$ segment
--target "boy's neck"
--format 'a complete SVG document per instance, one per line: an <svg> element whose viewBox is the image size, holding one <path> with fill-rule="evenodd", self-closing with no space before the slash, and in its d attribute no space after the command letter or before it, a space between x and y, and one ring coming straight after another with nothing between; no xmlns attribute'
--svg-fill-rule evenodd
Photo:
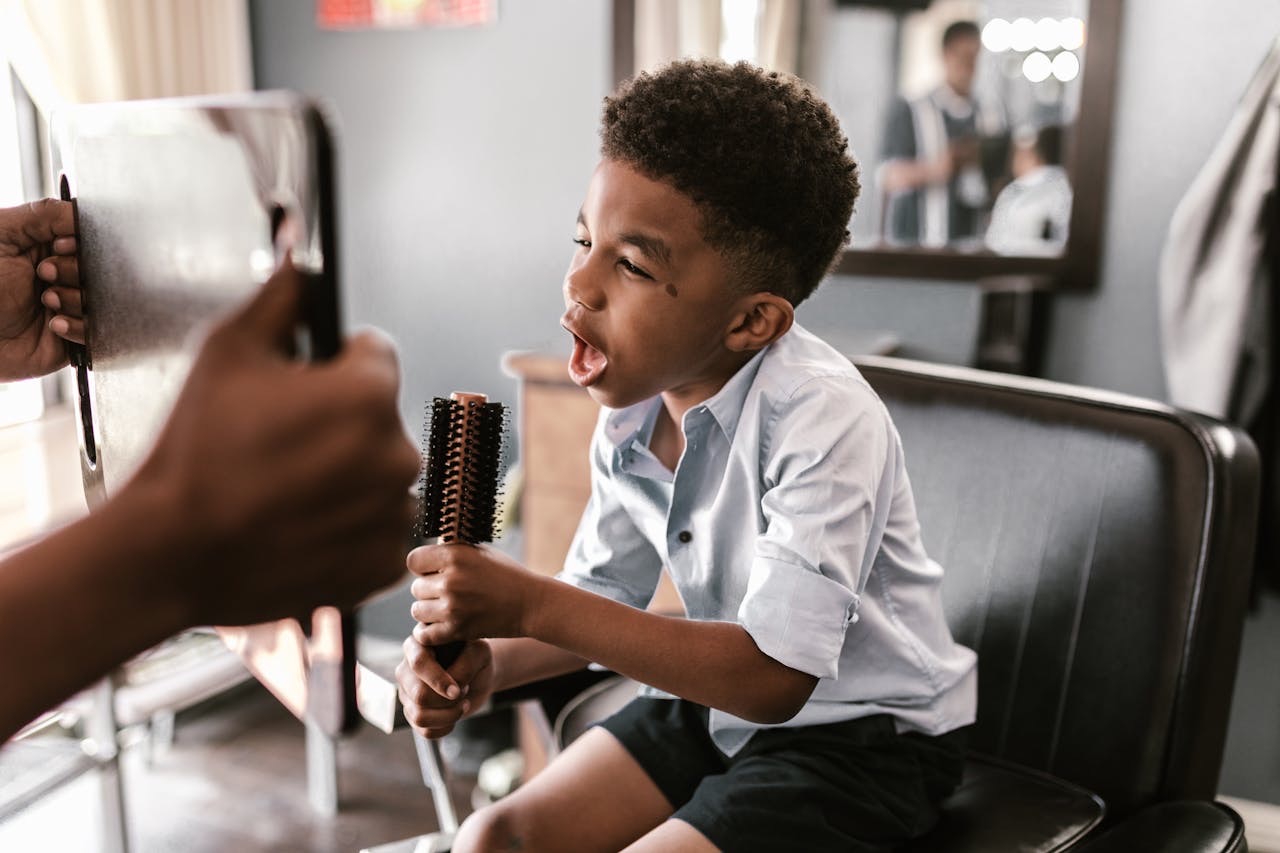
<svg viewBox="0 0 1280 853"><path fill-rule="evenodd" d="M665 390L661 394L663 404L652 434L650 449L672 471L684 450L683 417L688 410L715 396L734 375L754 357L755 352L733 353L716 370L705 377Z"/></svg>

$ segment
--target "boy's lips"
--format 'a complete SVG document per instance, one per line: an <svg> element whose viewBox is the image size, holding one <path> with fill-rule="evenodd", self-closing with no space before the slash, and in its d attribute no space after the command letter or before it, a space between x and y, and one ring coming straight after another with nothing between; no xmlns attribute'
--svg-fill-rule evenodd
<svg viewBox="0 0 1280 853"><path fill-rule="evenodd" d="M566 326L574 341L573 351L568 366L568 372L573 382L581 387L589 387L598 382L608 366L608 358L603 352Z"/></svg>

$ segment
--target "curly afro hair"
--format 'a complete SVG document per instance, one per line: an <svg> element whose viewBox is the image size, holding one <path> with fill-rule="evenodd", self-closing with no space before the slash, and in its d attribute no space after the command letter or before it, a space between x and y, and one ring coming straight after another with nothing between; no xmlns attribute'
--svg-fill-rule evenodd
<svg viewBox="0 0 1280 853"><path fill-rule="evenodd" d="M859 190L857 166L848 151L847 140L830 108L798 78L742 62L732 65L712 60L682 60L629 80L605 102L601 131L603 157L626 163L650 178L668 183L691 198L704 215L703 238L726 257L744 292L771 291L798 305L814 291L849 238L848 225Z"/></svg>

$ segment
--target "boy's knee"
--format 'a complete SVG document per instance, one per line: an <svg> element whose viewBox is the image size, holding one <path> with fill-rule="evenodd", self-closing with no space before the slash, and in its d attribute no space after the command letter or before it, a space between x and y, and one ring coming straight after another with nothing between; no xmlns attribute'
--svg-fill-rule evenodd
<svg viewBox="0 0 1280 853"><path fill-rule="evenodd" d="M498 851L515 850L528 851L538 849L530 837L527 822L521 820L518 812L507 803L500 802L479 810L468 817L461 826L451 849L455 853L482 853L486 851Z"/></svg>

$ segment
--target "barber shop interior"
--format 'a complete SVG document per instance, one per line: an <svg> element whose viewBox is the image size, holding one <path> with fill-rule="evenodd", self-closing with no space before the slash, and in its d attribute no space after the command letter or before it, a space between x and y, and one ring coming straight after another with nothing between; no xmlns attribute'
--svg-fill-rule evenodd
<svg viewBox="0 0 1280 853"><path fill-rule="evenodd" d="M0 850L104 853L581 851L1280 852L1280 5L1270 0L2 0L0 11L0 439Z"/></svg>

